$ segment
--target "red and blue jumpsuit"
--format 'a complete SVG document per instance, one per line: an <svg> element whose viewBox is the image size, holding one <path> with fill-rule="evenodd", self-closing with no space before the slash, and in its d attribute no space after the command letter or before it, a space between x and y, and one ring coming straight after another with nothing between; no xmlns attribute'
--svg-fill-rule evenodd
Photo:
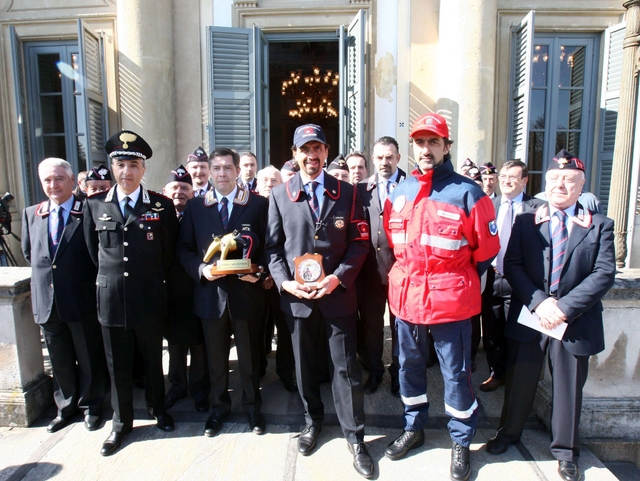
<svg viewBox="0 0 640 481"><path fill-rule="evenodd" d="M396 260L389 274L389 307L397 317L400 370L399 376L402 399L405 407L405 431L422 430L428 418L426 363L429 350L426 332L431 331L444 380L445 411L451 418L449 428L452 439L462 446L469 446L477 425L477 402L471 386L471 318L481 311L480 274L486 269L500 249L494 208L491 201L473 181L454 172L451 161L447 158L442 164L424 174L417 170L395 189L385 203L384 224Z"/></svg>

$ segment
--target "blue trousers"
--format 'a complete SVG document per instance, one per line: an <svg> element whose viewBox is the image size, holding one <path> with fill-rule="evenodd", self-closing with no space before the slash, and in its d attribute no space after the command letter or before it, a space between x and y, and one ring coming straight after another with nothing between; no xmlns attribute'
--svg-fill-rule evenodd
<svg viewBox="0 0 640 481"><path fill-rule="evenodd" d="M469 446L475 434L478 420L477 409L478 405L471 384L471 346L472 326L470 320L430 325L413 324L397 318L396 327L398 334L399 356L400 369L399 373L400 391L404 406L405 430L410 431L422 430L428 418L429 403L427 393L426 361L429 353L428 330L434 339L434 346L440 362L440 367L444 382L444 397L445 411L451 418L448 426L452 440L465 447Z"/></svg>

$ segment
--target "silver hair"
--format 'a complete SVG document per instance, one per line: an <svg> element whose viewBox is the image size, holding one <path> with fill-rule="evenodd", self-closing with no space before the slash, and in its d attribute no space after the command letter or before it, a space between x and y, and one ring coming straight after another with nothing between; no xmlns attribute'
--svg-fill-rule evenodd
<svg viewBox="0 0 640 481"><path fill-rule="evenodd" d="M38 167L38 173L41 177L41 172L44 168L51 167L60 167L64 168L65 172L69 178L74 178L73 170L71 164L65 160L60 158L50 157L41 161Z"/></svg>
<svg viewBox="0 0 640 481"><path fill-rule="evenodd" d="M277 174L276 177L277 177L282 181L281 173L280 172L277 168L272 165L268 165L268 166L262 169L257 172L256 177L259 179L263 176L269 173L273 173Z"/></svg>

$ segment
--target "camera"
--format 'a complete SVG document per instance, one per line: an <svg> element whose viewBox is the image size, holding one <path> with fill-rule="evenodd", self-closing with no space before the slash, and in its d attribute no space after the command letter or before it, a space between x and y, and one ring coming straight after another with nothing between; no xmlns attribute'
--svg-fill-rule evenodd
<svg viewBox="0 0 640 481"><path fill-rule="evenodd" d="M0 199L0 235L11 234L11 214L9 210L9 203L15 198L10 192L6 192Z"/></svg>

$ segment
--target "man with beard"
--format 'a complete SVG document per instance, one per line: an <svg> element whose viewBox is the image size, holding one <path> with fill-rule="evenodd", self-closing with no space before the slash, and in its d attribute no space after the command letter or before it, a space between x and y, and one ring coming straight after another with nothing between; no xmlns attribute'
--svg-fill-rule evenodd
<svg viewBox="0 0 640 481"><path fill-rule="evenodd" d="M367 255L369 231L356 188L327 174L322 170L330 151L322 128L314 124L306 124L297 128L294 134L295 158L301 170L286 183L273 189L270 196L267 248L270 271L281 294L281 303L292 337L299 390L305 410L306 427L298 436L298 451L303 455L312 454L322 427L324 412L319 385L318 373L322 368L319 359L324 359L319 349L329 349L331 364L332 390L337 416L354 459L354 466L357 472L368 479L373 476L374 466L364 441L364 397L359 366L356 359L356 315L357 305L355 279ZM302 280L306 270L297 268L293 260L312 253L320 254L321 262L304 261L315 270L316 285L310 285ZM327 344L319 344L319 337L325 335Z"/></svg>
<svg viewBox="0 0 640 481"><path fill-rule="evenodd" d="M400 459L411 449L424 443L423 429L428 417L426 362L429 351L427 331L431 332L444 381L444 410L451 418L448 425L452 444L450 476L453 481L466 481L470 475L469 447L475 434L478 419L477 402L471 386L471 349L472 327L470 318L481 311L480 277L499 250L494 208L490 200L470 179L454 172L449 152L452 143L446 120L438 114L425 114L415 122L410 135L417 169L388 196L384 210L384 225L396 258L389 275L389 305L396 318L398 337L400 369L400 392L404 407L404 431L384 452L392 460Z"/></svg>
<svg viewBox="0 0 640 481"><path fill-rule="evenodd" d="M186 169L191 176L194 195L194 197L203 197L212 187L210 180L209 158L202 147L197 147L192 153L188 155Z"/></svg>

